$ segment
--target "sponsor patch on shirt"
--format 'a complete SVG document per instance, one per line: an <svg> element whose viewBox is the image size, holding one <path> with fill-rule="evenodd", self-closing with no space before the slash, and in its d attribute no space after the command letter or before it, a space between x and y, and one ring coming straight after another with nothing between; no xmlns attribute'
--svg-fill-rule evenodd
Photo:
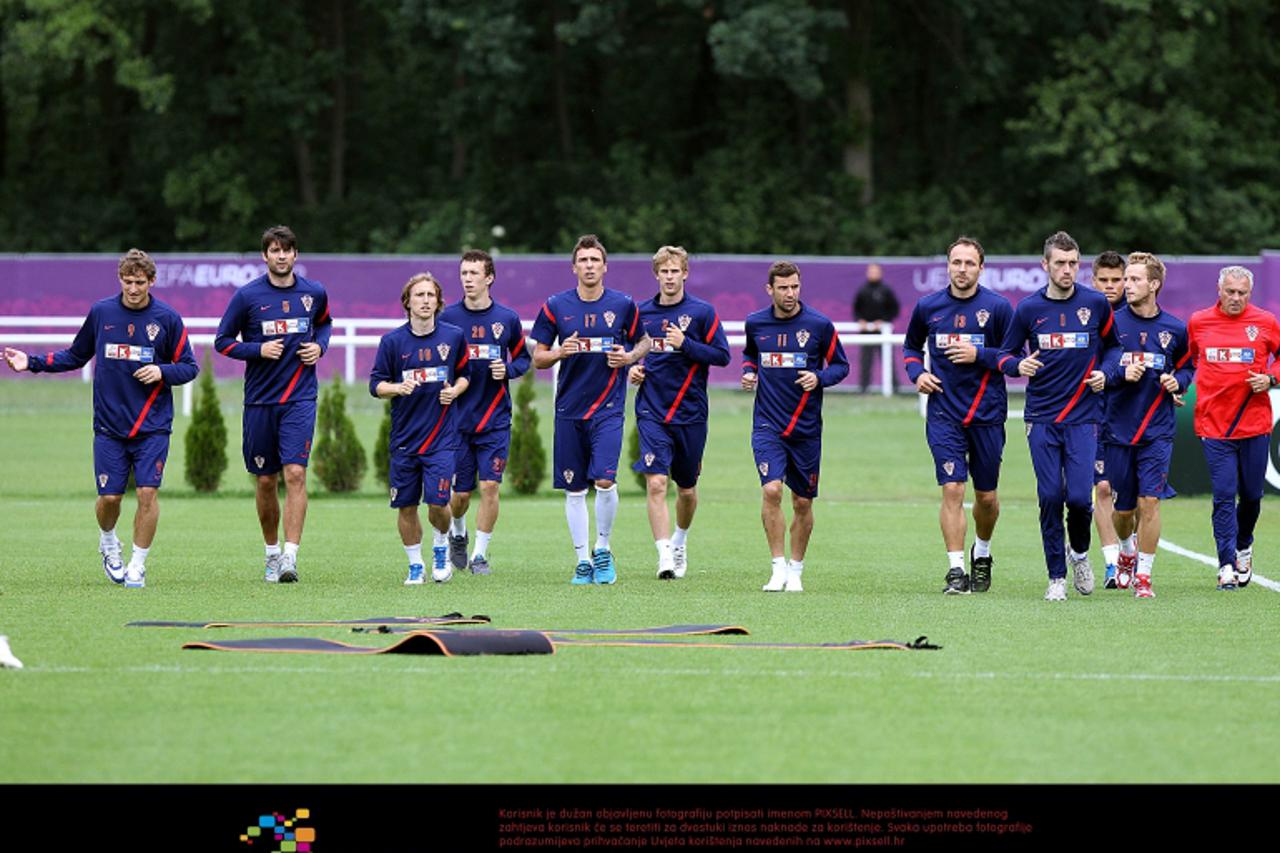
<svg viewBox="0 0 1280 853"><path fill-rule="evenodd" d="M586 337L588 338L578 338L579 352L606 352L614 346L615 339L611 337Z"/></svg>
<svg viewBox="0 0 1280 853"><path fill-rule="evenodd" d="M806 353L800 352L771 352L761 353L759 365L763 368L806 368L807 359Z"/></svg>
<svg viewBox="0 0 1280 853"><path fill-rule="evenodd" d="M656 337L651 339L652 343L651 350L653 352L659 352L674 351L674 348L669 346L665 337Z"/></svg>
<svg viewBox="0 0 1280 853"><path fill-rule="evenodd" d="M935 346L939 349L945 349L953 344L968 343L979 349L984 348L985 344L985 334L949 333L937 333L935 336Z"/></svg>
<svg viewBox="0 0 1280 853"><path fill-rule="evenodd" d="M1255 359L1255 348L1229 348L1217 347L1215 348L1207 348L1205 352L1207 361L1214 363L1253 363Z"/></svg>
<svg viewBox="0 0 1280 853"><path fill-rule="evenodd" d="M467 344L468 350L468 359L475 360L490 361L502 358L501 346L489 344Z"/></svg>
<svg viewBox="0 0 1280 853"><path fill-rule="evenodd" d="M1090 344L1090 333L1085 332L1081 333L1042 333L1037 335L1039 349L1044 350L1075 349L1080 348L1088 348Z"/></svg>
<svg viewBox="0 0 1280 853"><path fill-rule="evenodd" d="M1166 363L1166 359L1165 355L1161 353L1143 352L1124 352L1120 359L1120 365L1126 367L1131 365L1140 364L1148 368L1159 370L1164 370Z"/></svg>
<svg viewBox="0 0 1280 853"><path fill-rule="evenodd" d="M277 320L262 320L262 335L267 336L298 334L308 333L310 326L309 318L293 318Z"/></svg>
<svg viewBox="0 0 1280 853"><path fill-rule="evenodd" d="M154 363L154 348L128 344L117 344L105 343L104 357L108 359L117 360L136 361L144 363Z"/></svg>
<svg viewBox="0 0 1280 853"><path fill-rule="evenodd" d="M415 380L420 384L443 382L448 382L448 367L428 367L403 370L402 377L403 381Z"/></svg>

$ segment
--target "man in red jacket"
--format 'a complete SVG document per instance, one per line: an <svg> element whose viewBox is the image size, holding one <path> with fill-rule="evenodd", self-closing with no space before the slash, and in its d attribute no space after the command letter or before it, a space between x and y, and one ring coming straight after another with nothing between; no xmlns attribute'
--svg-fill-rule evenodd
<svg viewBox="0 0 1280 853"><path fill-rule="evenodd" d="M1260 511L1273 420L1268 390L1280 384L1280 324L1274 314L1249 304L1254 277L1249 269L1230 265L1219 272L1217 304L1193 314L1188 325L1189 353L1196 367L1197 394L1194 414L1195 432L1201 439L1210 472L1213 494L1212 522L1220 566L1217 589L1231 590L1248 585L1251 579L1253 533Z"/></svg>

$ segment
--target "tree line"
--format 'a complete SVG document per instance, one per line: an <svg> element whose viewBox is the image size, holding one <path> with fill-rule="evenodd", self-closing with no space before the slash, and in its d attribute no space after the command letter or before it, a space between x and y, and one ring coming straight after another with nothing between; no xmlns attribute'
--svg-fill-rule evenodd
<svg viewBox="0 0 1280 853"><path fill-rule="evenodd" d="M612 251L648 252L668 241L705 253L937 254L958 231L978 235L990 253L1034 253L1045 234L1066 226L1091 251L1113 246L1182 254L1252 253L1280 244L1280 53L1280 6L1268 0L1064 0L1046 5L1010 0L338 0L259 2L238 0L0 0L0 251L108 251L139 244L151 251L252 251L253 236L275 221L293 225L307 251L446 253L474 245L509 252L562 252L582 230L600 233Z"/></svg>

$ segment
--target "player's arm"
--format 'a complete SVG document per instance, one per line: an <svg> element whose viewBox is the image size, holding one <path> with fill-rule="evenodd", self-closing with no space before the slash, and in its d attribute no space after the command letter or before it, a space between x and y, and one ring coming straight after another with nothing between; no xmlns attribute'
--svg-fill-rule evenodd
<svg viewBox="0 0 1280 853"><path fill-rule="evenodd" d="M237 291L232 297L215 333L215 348L221 355L244 361L259 359L279 359L283 351L283 342L279 339L260 342L248 342L244 341L247 318L241 291Z"/></svg>
<svg viewBox="0 0 1280 853"><path fill-rule="evenodd" d="M412 394L418 385L417 381L411 378L398 382L392 381L395 357L394 348L386 336L380 342L370 377L369 388L371 395L377 398L385 399Z"/></svg>
<svg viewBox="0 0 1280 853"><path fill-rule="evenodd" d="M578 353L578 337L577 332L561 340L560 346L552 346L552 342L560 338L560 331L548 299L543 305L536 317L530 337L535 343L532 359L533 366L537 369L547 369L566 358Z"/></svg>
<svg viewBox="0 0 1280 853"><path fill-rule="evenodd" d="M925 351L927 344L928 329L917 304L910 315L903 345L903 361L905 372L920 393L928 394L941 390L941 384L936 375L926 370L924 365Z"/></svg>
<svg viewBox="0 0 1280 853"><path fill-rule="evenodd" d="M96 350L96 330L98 326L96 311L91 310L84 323L69 348L57 352L42 354L32 354L5 348L5 359L15 371L29 370L33 373L47 372L52 373L65 372L81 368L93 358Z"/></svg>
<svg viewBox="0 0 1280 853"><path fill-rule="evenodd" d="M1188 335L1185 329L1177 337L1176 343L1171 355L1172 370L1163 374L1159 378L1160 383L1170 394L1177 395L1184 393L1189 387L1194 377L1194 365Z"/></svg>
<svg viewBox="0 0 1280 853"><path fill-rule="evenodd" d="M1033 376L1043 364L1037 358L1039 350L1024 358L1029 331L1026 322L1015 312L1006 334L995 356L995 367L1010 377Z"/></svg>
<svg viewBox="0 0 1280 853"><path fill-rule="evenodd" d="M160 378L166 385L176 386L188 383L195 379L199 372L199 367L184 325L180 319L173 319L168 330L169 340L177 341L173 351L169 354L168 363L156 365L160 373Z"/></svg>
<svg viewBox="0 0 1280 853"><path fill-rule="evenodd" d="M513 328L508 330L508 341L507 348L510 361L506 367L506 378L514 380L527 373L533 363L528 339L524 335L518 318L513 318Z"/></svg>
<svg viewBox="0 0 1280 853"><path fill-rule="evenodd" d="M612 368L624 367L633 365L642 360L652 347L652 343L640 320L640 314L638 306L632 301L628 311L628 318L624 321L626 328L624 340L634 345L630 351L625 350L622 346L615 346L607 355L607 363Z"/></svg>
<svg viewBox="0 0 1280 853"><path fill-rule="evenodd" d="M731 357L727 339L717 313L712 310L707 326L707 330L698 337L683 334L677 326L671 326L668 335L669 343L673 333L679 333L682 339L678 349L689 359L700 364L719 366L723 367L729 364Z"/></svg>
<svg viewBox="0 0 1280 853"><path fill-rule="evenodd" d="M745 327L746 342L744 347L742 363L741 386L743 390L753 390L757 383L759 359L759 351L755 341L754 330L749 322Z"/></svg>
<svg viewBox="0 0 1280 853"><path fill-rule="evenodd" d="M833 324L828 323L827 327L824 331L823 356L825 367L815 373L822 387L830 387L844 380L850 371L850 364L841 344L838 335Z"/></svg>

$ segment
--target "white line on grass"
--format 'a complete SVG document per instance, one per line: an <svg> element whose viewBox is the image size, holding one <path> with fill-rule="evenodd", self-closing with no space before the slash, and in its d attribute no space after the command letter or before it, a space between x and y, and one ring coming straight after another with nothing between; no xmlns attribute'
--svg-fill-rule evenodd
<svg viewBox="0 0 1280 853"><path fill-rule="evenodd" d="M1218 565L1217 559L1182 547L1165 539L1161 538L1158 542L1159 546L1175 554L1189 558L1217 569ZM1255 573L1251 581L1276 592L1280 592L1280 583Z"/></svg>

